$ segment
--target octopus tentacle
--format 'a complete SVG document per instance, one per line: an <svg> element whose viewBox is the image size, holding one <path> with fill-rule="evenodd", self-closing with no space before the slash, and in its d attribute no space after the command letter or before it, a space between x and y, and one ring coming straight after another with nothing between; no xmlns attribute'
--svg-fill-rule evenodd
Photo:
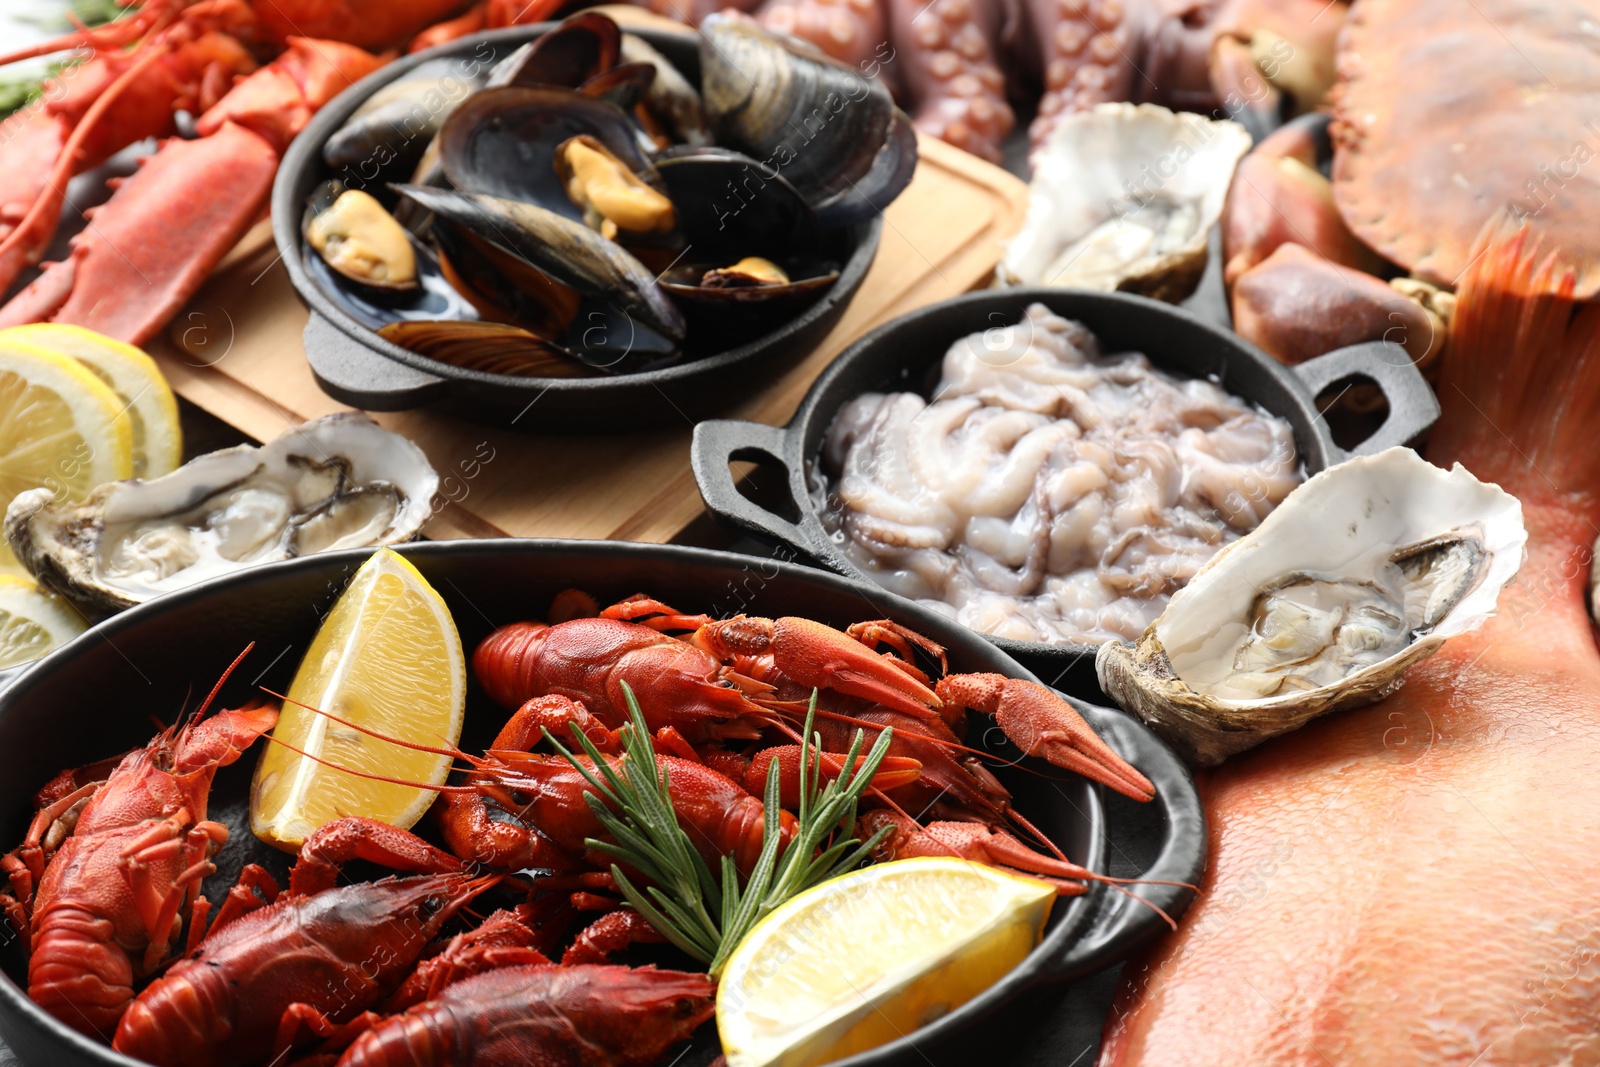
<svg viewBox="0 0 1600 1067"><path fill-rule="evenodd" d="M1015 116L1005 96L1006 80L998 63L994 35L999 28L987 25L976 0L886 0L899 68L917 129L981 157L998 162L1001 143L1015 125Z"/></svg>
<svg viewBox="0 0 1600 1067"><path fill-rule="evenodd" d="M757 19L764 28L806 40L837 60L859 68L871 63L888 41L888 29L884 11L878 0L768 0L758 9Z"/></svg>

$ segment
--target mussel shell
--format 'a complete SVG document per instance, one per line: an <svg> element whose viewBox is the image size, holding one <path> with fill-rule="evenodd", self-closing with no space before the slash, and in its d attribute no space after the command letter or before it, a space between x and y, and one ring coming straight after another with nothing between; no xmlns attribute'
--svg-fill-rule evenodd
<svg viewBox="0 0 1600 1067"><path fill-rule="evenodd" d="M573 356L563 347L516 326L499 323L445 320L394 322L386 325L377 331L386 340L434 360L464 369L512 377L579 378L596 376L598 372Z"/></svg>
<svg viewBox="0 0 1600 1067"><path fill-rule="evenodd" d="M645 40L633 34L623 33L621 61L625 64L648 63L656 69L656 76L650 86L644 104L647 111L680 143L699 146L711 145L713 140L700 93L675 65Z"/></svg>
<svg viewBox="0 0 1600 1067"><path fill-rule="evenodd" d="M576 88L588 80L617 66L621 53L621 31L615 22L602 14L590 12L572 16L549 32L522 46L494 67L487 82L488 87L545 85Z"/></svg>
<svg viewBox="0 0 1600 1067"><path fill-rule="evenodd" d="M685 326L682 315L662 291L653 273L623 248L578 222L533 205L476 193L399 185L391 187L433 212L439 223L461 227L483 240L541 270L584 295L612 303L641 324L673 340L683 339Z"/></svg>
<svg viewBox="0 0 1600 1067"><path fill-rule="evenodd" d="M423 63L373 94L323 143L323 160L333 169L353 168L370 181L381 171L409 173L453 110L483 84L483 77L464 73L462 61L441 58Z"/></svg>
<svg viewBox="0 0 1600 1067"><path fill-rule="evenodd" d="M679 229L689 245L695 261L723 267L751 255L763 256L788 269L790 260L823 259L829 239L805 197L778 172L747 156L725 148L674 148L658 157L656 168L662 187L676 208Z"/></svg>
<svg viewBox="0 0 1600 1067"><path fill-rule="evenodd" d="M440 270L483 319L520 326L550 341L564 335L570 326L581 299L576 292L514 254L502 250L460 227L441 225L433 230L440 250Z"/></svg>
<svg viewBox="0 0 1600 1067"><path fill-rule="evenodd" d="M593 136L649 184L657 181L654 168L639 149L637 128L625 112L610 102L566 89L509 87L483 90L456 110L439 136L439 155L444 173L455 189L534 205L581 222L582 210L570 200L554 165L555 151L566 140L584 133Z"/></svg>
<svg viewBox="0 0 1600 1067"><path fill-rule="evenodd" d="M884 209L909 183L917 161L916 139L908 118L896 108L886 87L793 38L772 36L745 17L713 14L701 24L701 89L709 121L719 143L744 152L779 170L801 192L827 227L858 222Z"/></svg>
<svg viewBox="0 0 1600 1067"><path fill-rule="evenodd" d="M645 99L656 76L656 68L648 63L631 63L617 66L586 81L578 88L581 93L610 102L629 114Z"/></svg>
<svg viewBox="0 0 1600 1067"><path fill-rule="evenodd" d="M682 310L688 327L687 337L695 353L723 350L752 341L800 315L826 293L840 278L839 270L822 264L802 267L803 275L784 285L711 288L697 283L706 268L702 265L674 268L661 282L662 287Z"/></svg>
<svg viewBox="0 0 1600 1067"><path fill-rule="evenodd" d="M451 318L471 320L479 317L472 304L457 291L443 275L432 253L425 248L417 247L418 288L407 291L381 290L354 284L331 269L308 243L303 248L303 263L308 275L333 302L363 326L375 331L392 322Z"/></svg>

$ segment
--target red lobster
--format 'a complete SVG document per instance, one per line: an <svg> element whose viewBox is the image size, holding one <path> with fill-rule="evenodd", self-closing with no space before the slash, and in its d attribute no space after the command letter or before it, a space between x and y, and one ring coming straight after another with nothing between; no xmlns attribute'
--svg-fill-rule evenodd
<svg viewBox="0 0 1600 1067"><path fill-rule="evenodd" d="M452 984L436 999L427 1001L362 1033L338 1062L339 1067L488 1067L586 1067L597 1063L618 1067L651 1067L673 1045L687 1038L714 1013L715 984L707 975L608 965L555 966L534 964L493 970Z"/></svg>
<svg viewBox="0 0 1600 1067"><path fill-rule="evenodd" d="M5 907L30 947L28 995L46 1011L74 1030L107 1037L133 998L134 981L155 971L170 955L187 917L193 940L210 908L198 892L203 879L215 869L209 860L228 838L227 828L206 818L209 789L217 769L231 763L277 721L277 709L254 705L201 719L222 681L186 724L163 731L147 746L125 755L103 781L90 781L44 805L34 819L24 844L0 863L8 875L13 896ZM72 781L70 771L56 781Z"/></svg>
<svg viewBox="0 0 1600 1067"><path fill-rule="evenodd" d="M47 82L40 101L0 123L0 294L41 258L57 228L70 179L134 142L176 134L175 111L199 113L194 140L169 139L98 209L64 261L48 265L39 277L0 308L0 326L53 320L81 325L138 345L153 336L194 293L223 256L262 214L281 155L316 110L386 60L364 49L392 48L466 6L461 0L308 0L145 0L138 10L96 30L81 30L0 59L0 64L75 48L91 57ZM559 0L532 0L517 11L519 21L538 21L559 6ZM276 58L258 70L255 56L262 52Z"/></svg>
<svg viewBox="0 0 1600 1067"><path fill-rule="evenodd" d="M112 1048L161 1067L219 1067L269 1061L313 1040L341 1040L371 1021L363 1013L394 993L445 923L470 901L501 879L498 875L475 877L463 871L458 861L408 833L370 820L350 818L329 823L306 840L292 874L290 892L282 893L264 869L248 865L202 942L135 998L117 1028ZM333 887L340 863L357 857L402 869L432 871L428 875Z"/></svg>

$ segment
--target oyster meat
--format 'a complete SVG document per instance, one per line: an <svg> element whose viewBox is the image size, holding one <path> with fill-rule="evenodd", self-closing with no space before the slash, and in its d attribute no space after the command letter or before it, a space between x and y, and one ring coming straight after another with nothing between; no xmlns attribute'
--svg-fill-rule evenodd
<svg viewBox="0 0 1600 1067"><path fill-rule="evenodd" d="M160 479L111 482L96 488L82 504L57 503L48 489L19 494L5 514L5 534L17 557L42 581L93 614L116 611L239 568L331 549L397 543L415 538L429 513L439 478L417 445L355 413L340 413L307 423L260 447L240 446L200 456Z"/></svg>
<svg viewBox="0 0 1600 1067"><path fill-rule="evenodd" d="M1237 164L1252 145L1248 131L1236 122L1171 111L1152 104L1111 103L1061 119L1035 155L1028 216L1020 235L1010 243L996 273L1003 285L1045 285L1103 290L1126 290L1177 303L1197 287L1207 261L1209 231L1218 219Z"/></svg>
<svg viewBox="0 0 1600 1067"><path fill-rule="evenodd" d="M1209 765L1333 710L1382 699L1400 685L1407 667L1434 652L1447 638L1475 629L1493 614L1499 591L1520 569L1526 537L1519 501L1496 486L1480 482L1459 465L1449 472L1433 466L1408 448L1395 448L1330 467L1298 488L1256 530L1219 553L1181 590L1135 644L1105 644L1096 658L1101 688L1195 761Z"/></svg>

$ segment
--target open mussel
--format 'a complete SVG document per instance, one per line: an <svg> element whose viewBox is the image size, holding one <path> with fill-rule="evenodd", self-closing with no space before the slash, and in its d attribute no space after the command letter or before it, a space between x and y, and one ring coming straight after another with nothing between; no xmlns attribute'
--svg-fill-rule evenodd
<svg viewBox="0 0 1600 1067"><path fill-rule="evenodd" d="M620 246L578 222L532 204L481 194L414 186L394 186L395 191L413 199L434 214L437 225L455 227L538 270L580 294L613 304L638 324L674 341L684 338L684 318L662 291L651 271Z"/></svg>
<svg viewBox="0 0 1600 1067"><path fill-rule="evenodd" d="M745 153L780 171L810 203L825 226L855 223L878 213L908 185L918 158L915 134L908 117L896 108L886 87L795 39L768 34L750 20L732 13L709 16L701 25L702 96L717 142Z"/></svg>
<svg viewBox="0 0 1600 1067"><path fill-rule="evenodd" d="M309 199L302 220L302 231L307 243L334 272L360 285L384 290L413 291L419 287L416 254L408 233L376 198L362 190L348 188L336 179L319 186Z"/></svg>
<svg viewBox="0 0 1600 1067"><path fill-rule="evenodd" d="M582 220L584 210L570 200L556 165L557 150L574 138L587 135L649 184L655 171L640 149L638 128L624 112L611 103L566 89L508 87L484 90L456 110L439 135L439 154L444 173L456 190L538 205L574 220Z"/></svg>
<svg viewBox="0 0 1600 1067"><path fill-rule="evenodd" d="M709 350L745 343L789 321L817 301L839 278L837 237L824 230L805 198L779 174L750 158L724 149L682 150L659 160L658 173L677 210L685 252L661 278L662 286L684 312L695 348Z"/></svg>
<svg viewBox="0 0 1600 1067"><path fill-rule="evenodd" d="M566 348L519 327L499 322L447 321L412 321L389 323L379 330L378 335L402 347L435 360L469 370L512 377L574 378L595 376L599 371L573 356Z"/></svg>

